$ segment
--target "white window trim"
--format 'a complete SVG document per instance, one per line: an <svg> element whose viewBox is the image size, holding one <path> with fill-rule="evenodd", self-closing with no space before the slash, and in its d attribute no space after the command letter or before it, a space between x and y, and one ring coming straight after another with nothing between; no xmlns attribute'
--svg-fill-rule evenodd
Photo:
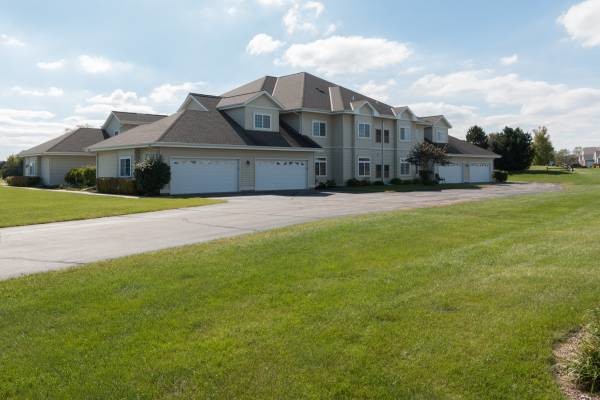
<svg viewBox="0 0 600 400"><path fill-rule="evenodd" d="M322 138L327 137L327 123L326 121L318 120L312 120L311 126L312 132L312 136L315 137ZM314 128L316 123L318 123L319 125L319 134L320 132L320 124L323 124L324 124L325 128L325 130L324 135L316 135L315 132Z"/></svg>
<svg viewBox="0 0 600 400"><path fill-rule="evenodd" d="M254 112L256 113L253 113L253 122L254 130L269 131L273 130L272 129L273 121L273 117L271 113L258 112ZM270 124L269 128L259 127L256 126L256 116L259 116L257 115L264 116L268 116L269 118Z"/></svg>
<svg viewBox="0 0 600 400"><path fill-rule="evenodd" d="M399 140L402 142L410 142L411 140L411 129L408 127L400 127L399 134ZM402 139L401 130L404 129L405 133L405 137L406 138Z"/></svg>
<svg viewBox="0 0 600 400"><path fill-rule="evenodd" d="M328 164L327 161L327 157L315 157L315 164L320 163L325 163L325 175L317 174L315 170L315 176L318 177L326 177L327 175ZM319 169L320 171L320 168Z"/></svg>
<svg viewBox="0 0 600 400"><path fill-rule="evenodd" d="M359 122L358 124L357 133L357 137L360 139L370 139L371 137L371 124L369 123L363 122ZM368 135L366 136L361 136L360 133L360 126L363 125L369 126L368 133Z"/></svg>
<svg viewBox="0 0 600 400"><path fill-rule="evenodd" d="M368 157L358 157L357 164L357 176L360 177L371 177L371 159ZM362 163L368 163L369 167L369 174L367 175L361 175L360 172L360 164Z"/></svg>
<svg viewBox="0 0 600 400"><path fill-rule="evenodd" d="M118 173L119 177L124 178L128 178L132 177L133 173L132 157L130 156L120 156L119 158L118 169ZM128 175L122 175L121 172L121 161L127 159L128 159L130 168L129 169L130 174Z"/></svg>

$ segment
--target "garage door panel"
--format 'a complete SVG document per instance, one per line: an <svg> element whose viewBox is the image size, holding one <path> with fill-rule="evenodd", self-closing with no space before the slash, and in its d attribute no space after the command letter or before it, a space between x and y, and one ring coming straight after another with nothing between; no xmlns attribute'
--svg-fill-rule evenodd
<svg viewBox="0 0 600 400"><path fill-rule="evenodd" d="M180 158L171 160L171 176L170 190L171 194L182 194L235 192L239 190L239 161L235 159Z"/></svg>
<svg viewBox="0 0 600 400"><path fill-rule="evenodd" d="M469 181L474 183L477 182L490 182L490 163L473 163L469 165Z"/></svg>
<svg viewBox="0 0 600 400"><path fill-rule="evenodd" d="M462 172L462 166L454 164L449 164L451 165L438 166L438 174L440 178L444 179L444 183L463 183Z"/></svg>
<svg viewBox="0 0 600 400"><path fill-rule="evenodd" d="M256 180L255 190L282 190L305 189L308 187L308 161L304 160L256 160L255 167L255 182Z"/></svg>

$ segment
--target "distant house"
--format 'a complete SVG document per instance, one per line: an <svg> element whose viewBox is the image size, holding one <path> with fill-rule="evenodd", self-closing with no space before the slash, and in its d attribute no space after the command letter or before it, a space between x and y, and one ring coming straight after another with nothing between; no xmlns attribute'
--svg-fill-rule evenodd
<svg viewBox="0 0 600 400"><path fill-rule="evenodd" d="M600 147L586 147L581 150L578 160L581 166L587 167L591 167L595 164L600 164Z"/></svg>

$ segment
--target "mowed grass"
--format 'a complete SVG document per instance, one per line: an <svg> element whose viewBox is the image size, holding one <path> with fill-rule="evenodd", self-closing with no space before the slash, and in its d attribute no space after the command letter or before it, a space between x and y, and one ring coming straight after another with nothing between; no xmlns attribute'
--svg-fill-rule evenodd
<svg viewBox="0 0 600 400"><path fill-rule="evenodd" d="M552 373L552 347L559 338L580 325L586 312L600 304L600 248L598 241L600 186L571 186L566 191L411 211L379 214L320 222L226 240L119 259L60 272L54 272L0 282L0 398L243 399L354 398L459 399L562 399Z"/></svg>
<svg viewBox="0 0 600 400"><path fill-rule="evenodd" d="M178 208L213 204L219 201L201 198L172 198L168 197L146 198L129 198L88 195L47 190L37 190L0 186L0 227L16 226L52 222L93 218Z"/></svg>
<svg viewBox="0 0 600 400"><path fill-rule="evenodd" d="M529 170L522 172L514 173L509 176L509 182L531 182L556 183L574 185L600 185L600 169L586 168L578 168L571 172L563 168L557 167L538 167L534 166Z"/></svg>

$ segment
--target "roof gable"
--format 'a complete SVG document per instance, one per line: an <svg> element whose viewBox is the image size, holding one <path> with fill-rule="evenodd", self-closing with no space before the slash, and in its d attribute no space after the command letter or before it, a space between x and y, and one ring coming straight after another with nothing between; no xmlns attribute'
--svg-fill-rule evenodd
<svg viewBox="0 0 600 400"><path fill-rule="evenodd" d="M45 154L60 153L83 153L88 146L104 141L107 137L100 128L77 128L66 133L56 138L50 140L20 153L21 156L29 156Z"/></svg>

